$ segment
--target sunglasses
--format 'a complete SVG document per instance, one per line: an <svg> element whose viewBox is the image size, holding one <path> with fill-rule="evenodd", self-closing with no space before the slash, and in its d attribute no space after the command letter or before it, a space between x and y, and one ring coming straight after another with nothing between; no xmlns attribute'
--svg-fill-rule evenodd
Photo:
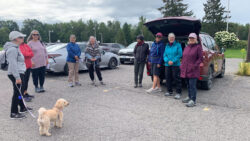
<svg viewBox="0 0 250 141"><path fill-rule="evenodd" d="M34 36L39 36L39 34L31 34Z"/></svg>
<svg viewBox="0 0 250 141"><path fill-rule="evenodd" d="M158 36L160 35L156 36L158 38L162 38L162 36Z"/></svg>
<svg viewBox="0 0 250 141"><path fill-rule="evenodd" d="M20 39L24 39L24 37L17 37Z"/></svg>

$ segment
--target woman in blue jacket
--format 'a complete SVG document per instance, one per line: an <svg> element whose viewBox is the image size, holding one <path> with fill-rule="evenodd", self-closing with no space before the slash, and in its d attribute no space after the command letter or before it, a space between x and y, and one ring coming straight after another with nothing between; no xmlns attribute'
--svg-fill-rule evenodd
<svg viewBox="0 0 250 141"><path fill-rule="evenodd" d="M79 81L79 61L81 54L81 49L80 49L78 44L76 44L76 36L72 34L70 37L70 43L68 43L67 48L68 55L67 57L67 61L69 72L68 77L69 87L74 87L73 79L74 79L76 87L77 86L81 86L80 82Z"/></svg>
<svg viewBox="0 0 250 141"><path fill-rule="evenodd" d="M166 46L164 54L165 70L165 75L167 82L167 88L168 92L166 92L165 96L172 96L173 94L172 84L173 80L171 79L174 79L174 81L176 84L176 94L174 98L176 99L180 99L182 91L182 82L180 76L180 60L182 56L182 49L181 44L176 41L175 40L175 35L172 33L171 32L168 36L169 43Z"/></svg>
<svg viewBox="0 0 250 141"><path fill-rule="evenodd" d="M163 60L163 55L165 47L165 45L163 41L162 42L163 34L161 33L157 33L156 35L156 39L154 43L152 45L148 59L149 62L151 66L151 73L153 76L153 84L152 88L149 89L145 92L149 93L156 92L160 92L162 91L160 85L160 77L159 79L160 73L160 68L162 64Z"/></svg>

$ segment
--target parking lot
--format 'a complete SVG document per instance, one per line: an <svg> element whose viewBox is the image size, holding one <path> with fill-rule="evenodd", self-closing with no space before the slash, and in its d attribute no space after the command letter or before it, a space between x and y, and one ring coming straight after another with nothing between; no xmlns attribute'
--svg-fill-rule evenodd
<svg viewBox="0 0 250 141"><path fill-rule="evenodd" d="M222 141L226 140L239 141L243 141L250 140L250 78L235 75L240 59L227 59L226 70L226 74L224 78L220 79L215 79L213 87L211 91L198 90L197 106L193 108L187 108L181 102L170 97L165 97L163 92L155 94L148 94L144 91L151 87L151 78L147 77L145 72L143 84L143 88L133 89L133 65L121 65L118 69L102 71L106 85L95 87L90 84L90 80L87 72L80 73L80 80L83 86L71 88L67 87L67 76L60 74L47 75L45 86L47 92L42 94L35 94L35 99L28 105L34 109L33 113L37 116L37 110L41 107L52 108L58 98L64 98L71 103L64 111L64 121L62 129L51 128L52 137L44 137L39 135L38 126L35 119L28 115L28 118L21 120L11 120L9 116L12 93L11 83L6 76L6 72L0 72L1 105L0 112L0 141L36 141L40 140L53 141L76 141L80 140L85 141L179 141ZM30 80L30 93L35 91ZM187 96L187 89L184 88L183 97Z"/></svg>

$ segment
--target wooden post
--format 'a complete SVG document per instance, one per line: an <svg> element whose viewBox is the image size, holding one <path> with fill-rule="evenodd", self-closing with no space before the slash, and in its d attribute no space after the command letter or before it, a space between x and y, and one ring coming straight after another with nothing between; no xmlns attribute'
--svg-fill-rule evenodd
<svg viewBox="0 0 250 141"><path fill-rule="evenodd" d="M246 62L250 62L250 24L249 26L249 31L248 38L248 42L247 55Z"/></svg>

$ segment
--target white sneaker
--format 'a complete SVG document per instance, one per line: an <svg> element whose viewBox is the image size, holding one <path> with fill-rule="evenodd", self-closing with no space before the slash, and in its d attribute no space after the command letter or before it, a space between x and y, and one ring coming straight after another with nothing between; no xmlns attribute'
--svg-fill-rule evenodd
<svg viewBox="0 0 250 141"><path fill-rule="evenodd" d="M68 86L70 87L74 87L73 83L69 83Z"/></svg>
<svg viewBox="0 0 250 141"><path fill-rule="evenodd" d="M162 89L157 87L154 89L154 92L162 92Z"/></svg>
<svg viewBox="0 0 250 141"><path fill-rule="evenodd" d="M145 91L148 93L150 93L155 89L151 88Z"/></svg>

